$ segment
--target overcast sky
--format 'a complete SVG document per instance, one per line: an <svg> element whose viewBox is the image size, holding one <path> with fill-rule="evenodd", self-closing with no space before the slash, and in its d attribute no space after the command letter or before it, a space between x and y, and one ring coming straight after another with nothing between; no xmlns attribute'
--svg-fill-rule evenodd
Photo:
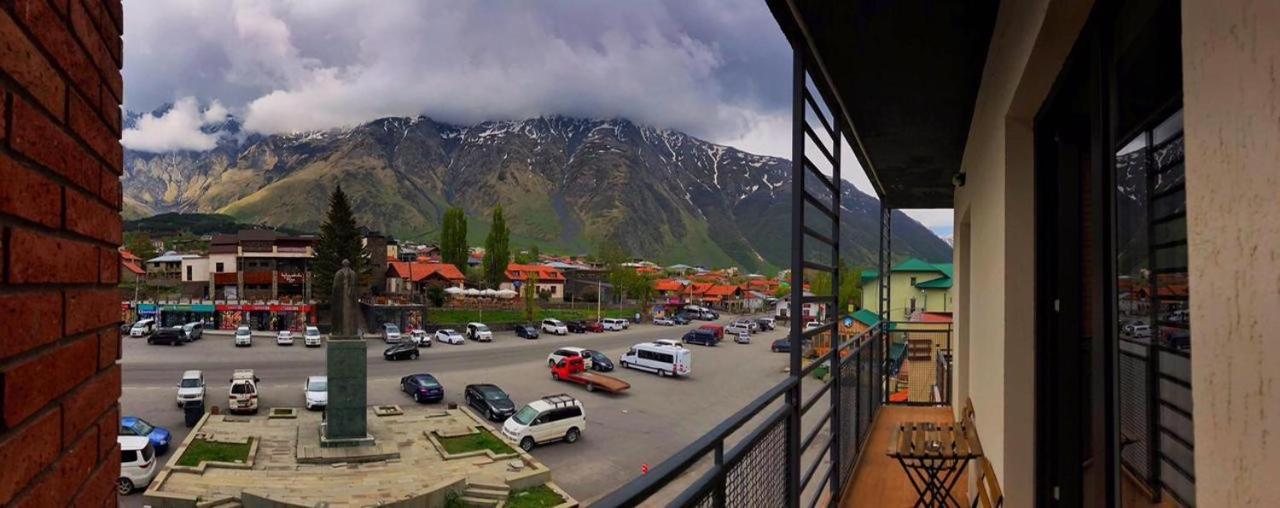
<svg viewBox="0 0 1280 508"><path fill-rule="evenodd" d="M295 132L357 124L381 117L425 114L437 120L461 124L553 114L599 118L624 117L644 124L674 129L750 152L785 157L790 155L790 48L762 0L510 1L349 1L125 0L125 108L132 111L147 112L166 102L176 105L165 117L146 117L123 137L127 147L140 150L207 149L213 141L198 130L201 125L235 114L248 130L265 133ZM950 234L950 211L911 212L944 237ZM861 170L844 172L861 190L872 191Z"/></svg>

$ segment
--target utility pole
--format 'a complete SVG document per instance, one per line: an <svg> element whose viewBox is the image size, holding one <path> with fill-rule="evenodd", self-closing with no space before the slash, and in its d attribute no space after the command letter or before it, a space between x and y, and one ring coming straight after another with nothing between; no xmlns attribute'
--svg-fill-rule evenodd
<svg viewBox="0 0 1280 508"><path fill-rule="evenodd" d="M597 291L597 322L601 321L602 286L602 280L598 275L597 282L598 286Z"/></svg>

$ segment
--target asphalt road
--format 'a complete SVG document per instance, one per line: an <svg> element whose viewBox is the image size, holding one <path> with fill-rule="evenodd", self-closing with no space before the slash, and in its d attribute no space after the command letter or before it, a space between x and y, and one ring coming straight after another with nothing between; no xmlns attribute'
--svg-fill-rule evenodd
<svg viewBox="0 0 1280 508"><path fill-rule="evenodd" d="M397 386L401 376L425 371L436 376L446 388L445 402L461 402L464 385L483 382L500 385L518 404L549 394L567 393L583 400L589 425L578 444L550 444L536 448L532 454L552 468L554 480L580 501L591 501L639 476L643 464L655 465L702 435L783 378L788 355L770 353L769 342L786 334L784 329L754 334L752 344L743 345L724 340L717 347L689 346L693 353L692 375L685 378L663 378L644 372L621 369L609 373L632 384L631 390L621 394L587 393L583 386L551 380L545 357L558 346L573 345L599 350L615 361L631 344L662 338L679 338L690 326L664 327L637 324L625 331L520 339L511 332L496 333L493 343L435 344L414 361L386 362L380 357L385 345L375 340L369 343L369 404L414 404ZM183 370L202 369L208 384L207 404L225 406L228 381L234 369L252 368L261 379L263 406L303 406L302 387L306 376L324 374L324 348L303 348L300 336L293 346L276 346L272 337L255 337L252 348L234 348L229 335L208 334L203 340L182 346L148 346L144 340L124 338L122 414L143 417L152 423L172 430L175 446L188 434L175 401L176 384ZM141 496L136 494L121 500L124 505L141 506ZM727 315L721 323L737 318Z"/></svg>

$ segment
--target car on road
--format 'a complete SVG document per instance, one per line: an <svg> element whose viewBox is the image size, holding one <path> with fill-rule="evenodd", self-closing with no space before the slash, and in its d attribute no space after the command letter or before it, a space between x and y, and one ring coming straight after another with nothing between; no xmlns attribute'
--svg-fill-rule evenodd
<svg viewBox="0 0 1280 508"><path fill-rule="evenodd" d="M528 339L537 339L539 336L539 332L537 328L531 325L524 324L515 326L515 330L517 337Z"/></svg>
<svg viewBox="0 0 1280 508"><path fill-rule="evenodd" d="M129 416L120 417L119 436L139 436L148 439L150 443L157 455L164 455L169 449L171 434L167 429L157 427L139 417Z"/></svg>
<svg viewBox="0 0 1280 508"><path fill-rule="evenodd" d="M147 338L147 344L165 344L175 346L183 345L188 342L185 331L181 327L175 326L176 327L161 328Z"/></svg>
<svg viewBox="0 0 1280 508"><path fill-rule="evenodd" d="M671 319L667 318L655 318L651 323L658 326L675 326L675 321Z"/></svg>
<svg viewBox="0 0 1280 508"><path fill-rule="evenodd" d="M505 421L501 431L504 437L527 451L532 450L535 445L562 440L568 443L576 443L586 429L585 411L580 401L566 394L547 396L530 402Z"/></svg>
<svg viewBox="0 0 1280 508"><path fill-rule="evenodd" d="M1139 321L1128 324L1121 330L1131 337L1138 338L1145 338L1151 336L1151 327L1145 323Z"/></svg>
<svg viewBox="0 0 1280 508"><path fill-rule="evenodd" d="M590 369L601 372L606 372L613 371L615 367L612 361L604 353L594 350L584 350L584 358L589 359Z"/></svg>
<svg viewBox="0 0 1280 508"><path fill-rule="evenodd" d="M252 369L238 369L233 372L233 376L230 381L228 405L228 411L234 413L238 412L257 413L259 406L259 392L257 385L260 381Z"/></svg>
<svg viewBox="0 0 1280 508"><path fill-rule="evenodd" d="M630 384L620 379L590 371L584 364L584 357L566 357L550 367L552 378L556 380L584 385L589 392L601 390L611 393L619 393L630 388Z"/></svg>
<svg viewBox="0 0 1280 508"><path fill-rule="evenodd" d="M759 325L755 321L747 319L739 319L731 323L729 327L738 327L747 329L749 332L754 333L759 331Z"/></svg>
<svg viewBox="0 0 1280 508"><path fill-rule="evenodd" d="M601 333L605 331L605 328L602 322L598 321L593 322L588 322L586 325L586 330L590 332L597 333Z"/></svg>
<svg viewBox="0 0 1280 508"><path fill-rule="evenodd" d="M188 342L201 339L203 334L204 324L205 323L197 321L181 325L186 335Z"/></svg>
<svg viewBox="0 0 1280 508"><path fill-rule="evenodd" d="M679 313L674 316L671 320L677 325L685 325L689 324L692 320L688 314L683 313Z"/></svg>
<svg viewBox="0 0 1280 508"><path fill-rule="evenodd" d="M309 376L304 386L304 405L306 409L322 408L327 406L327 376Z"/></svg>
<svg viewBox="0 0 1280 508"><path fill-rule="evenodd" d="M566 326L569 332L577 334L584 333L588 332L588 326L586 322L579 320L573 321L567 321Z"/></svg>
<svg viewBox="0 0 1280 508"><path fill-rule="evenodd" d="M444 395L444 388L438 380L430 374L424 373L414 374L401 378L400 385L401 391L410 395L417 403L438 402L442 400Z"/></svg>
<svg viewBox="0 0 1280 508"><path fill-rule="evenodd" d="M726 327L716 324L703 324L696 329L711 331L710 332L716 335L717 339L723 340L726 332Z"/></svg>
<svg viewBox="0 0 1280 508"><path fill-rule="evenodd" d="M734 342L740 344L750 344L751 340L750 333L740 333L734 337Z"/></svg>
<svg viewBox="0 0 1280 508"><path fill-rule="evenodd" d="M252 346L252 336L249 327L242 325L237 328L234 335L234 345L238 347L241 346Z"/></svg>
<svg viewBox="0 0 1280 508"><path fill-rule="evenodd" d="M411 341L418 347L431 347L433 341L432 340L430 335L423 329L415 329L410 335Z"/></svg>
<svg viewBox="0 0 1280 508"><path fill-rule="evenodd" d="M154 449L147 438L138 436L131 436L121 435L116 438L120 449L120 474L116 482L118 495L127 495L139 489L146 489L157 475L160 469Z"/></svg>
<svg viewBox="0 0 1280 508"><path fill-rule="evenodd" d="M619 318L619 320L621 324L623 329L629 329L629 327L631 323L628 319L624 318Z"/></svg>
<svg viewBox="0 0 1280 508"><path fill-rule="evenodd" d="M775 353L780 352L790 352L791 343L789 339L784 337L773 341L770 346L770 350ZM810 342L807 338L801 341L804 346L808 346Z"/></svg>
<svg viewBox="0 0 1280 508"><path fill-rule="evenodd" d="M281 330L277 332L276 341L277 345L286 345L290 346L293 345L293 336L291 331L287 330Z"/></svg>
<svg viewBox="0 0 1280 508"><path fill-rule="evenodd" d="M506 392L494 384L472 384L466 386L464 390L464 397L467 404L492 421L502 421L514 414L516 409L514 403Z"/></svg>
<svg viewBox="0 0 1280 508"><path fill-rule="evenodd" d="M383 355L385 360L391 361L402 360L412 360L418 358L419 354L417 345L406 341L401 343L394 344L385 349Z"/></svg>
<svg viewBox="0 0 1280 508"><path fill-rule="evenodd" d="M455 330L451 329L440 329L435 332L434 339L435 342L445 343L457 345L465 344L465 339L463 335Z"/></svg>
<svg viewBox="0 0 1280 508"><path fill-rule="evenodd" d="M541 323L541 331L548 333L559 335L567 335L569 332L567 326L561 321L557 319L544 319Z"/></svg>
<svg viewBox="0 0 1280 508"><path fill-rule="evenodd" d="M774 330L776 327L776 322L774 318L770 317L764 317L762 318L757 318L756 322L761 330Z"/></svg>
<svg viewBox="0 0 1280 508"><path fill-rule="evenodd" d="M318 328L314 326L306 326L304 333L304 347L318 347L322 345L322 337Z"/></svg>
<svg viewBox="0 0 1280 508"><path fill-rule="evenodd" d="M553 366L561 360L570 357L585 357L586 348L566 346L557 349L548 355L547 360L548 366ZM591 369L591 361L584 358L585 368Z"/></svg>
<svg viewBox="0 0 1280 508"><path fill-rule="evenodd" d="M176 403L181 408L186 402L197 401L203 402L206 391L206 387L203 375L200 370L188 370L183 373L177 386Z"/></svg>
<svg viewBox="0 0 1280 508"><path fill-rule="evenodd" d="M732 336L736 335L739 333L744 332L751 333L750 327L746 323L740 322L735 322L723 328L723 333Z"/></svg>
<svg viewBox="0 0 1280 508"><path fill-rule="evenodd" d="M486 324L478 322L471 322L466 325L465 335L467 339L480 342L491 342L493 338L492 332Z"/></svg>
<svg viewBox="0 0 1280 508"><path fill-rule="evenodd" d="M383 334L384 343L391 344L399 343L401 338L401 334L397 325L390 323L384 323L382 336Z"/></svg>
<svg viewBox="0 0 1280 508"><path fill-rule="evenodd" d="M719 339L712 331L700 329L695 329L685 333L681 340L683 343L698 344L705 346L714 346L718 344Z"/></svg>
<svg viewBox="0 0 1280 508"><path fill-rule="evenodd" d="M605 318L600 321L605 331L621 331L624 327L622 319L612 318Z"/></svg>
<svg viewBox="0 0 1280 508"><path fill-rule="evenodd" d="M682 348L684 347L681 340L671 339L657 339L651 342L660 345Z"/></svg>
<svg viewBox="0 0 1280 508"><path fill-rule="evenodd" d="M622 367L650 371L662 376L685 376L691 374L691 351L685 348L649 342L636 344L623 354L619 362Z"/></svg>
<svg viewBox="0 0 1280 508"><path fill-rule="evenodd" d="M129 337L144 337L150 335L155 332L156 325L156 321L150 318L146 318L135 322L129 331Z"/></svg>

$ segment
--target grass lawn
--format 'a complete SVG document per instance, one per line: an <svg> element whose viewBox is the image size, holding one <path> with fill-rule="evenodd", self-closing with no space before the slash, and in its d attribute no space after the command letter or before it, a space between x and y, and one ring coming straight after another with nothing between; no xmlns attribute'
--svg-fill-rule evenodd
<svg viewBox="0 0 1280 508"><path fill-rule="evenodd" d="M498 454L511 454L515 451L506 443L487 430L481 428L478 434L456 437L443 437L437 436L441 444L449 454L457 454L486 449Z"/></svg>
<svg viewBox="0 0 1280 508"><path fill-rule="evenodd" d="M475 310L449 309L427 309L427 322L438 324L452 324L463 325L467 323L477 321L492 325L503 323L521 323L525 322L523 311L515 310L496 310L483 312L483 320L480 312ZM540 309L537 313L535 322L546 318L554 318L562 320L583 320L594 321L596 317L596 310L592 309ZM603 318L631 318L636 313L634 309L608 309L600 311Z"/></svg>
<svg viewBox="0 0 1280 508"><path fill-rule="evenodd" d="M509 497L505 505L508 508L541 508L557 506L565 501L561 496L551 489L544 485L513 492Z"/></svg>
<svg viewBox="0 0 1280 508"><path fill-rule="evenodd" d="M191 442L177 462L178 466L198 466L201 461L216 461L233 463L247 461L251 443L230 443L212 442L201 439L196 439Z"/></svg>

